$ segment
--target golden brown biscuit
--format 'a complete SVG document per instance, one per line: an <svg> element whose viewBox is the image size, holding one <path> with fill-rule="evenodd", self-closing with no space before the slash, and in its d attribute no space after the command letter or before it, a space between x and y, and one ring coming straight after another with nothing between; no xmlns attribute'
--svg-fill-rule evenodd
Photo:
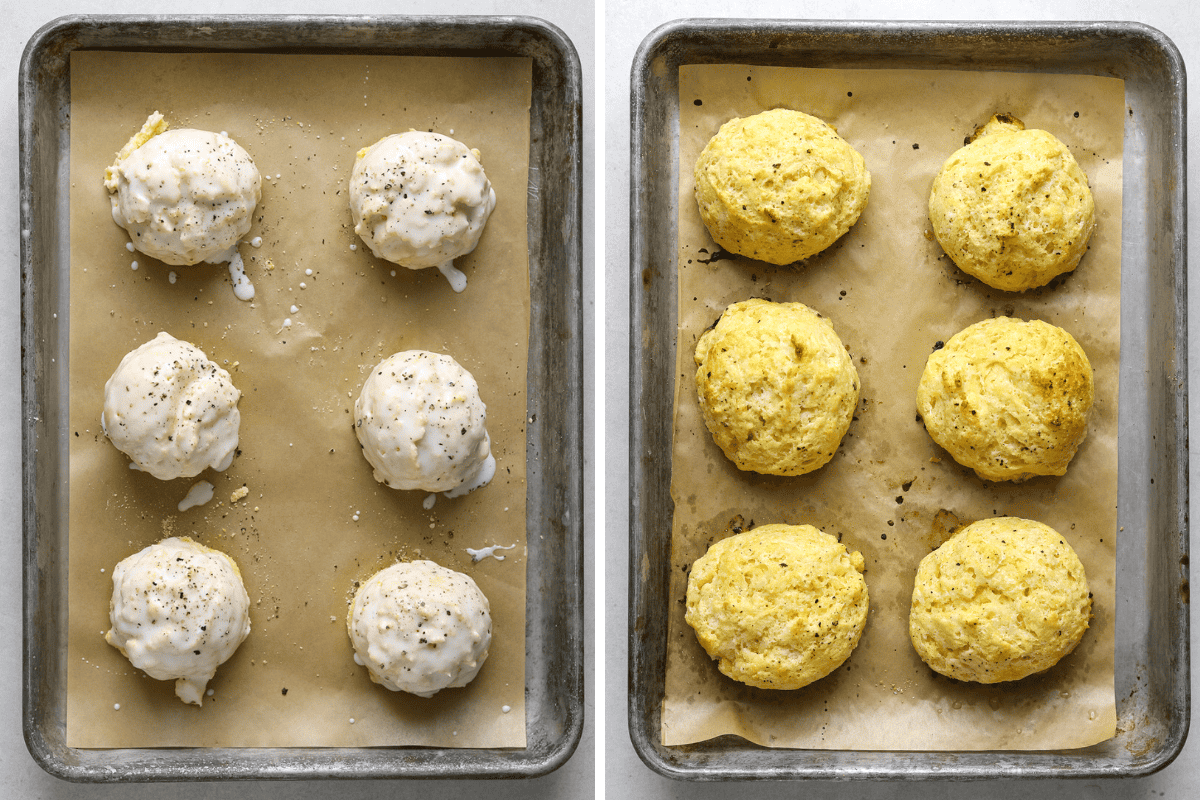
<svg viewBox="0 0 1200 800"><path fill-rule="evenodd" d="M1093 372L1084 350L1066 330L1039 320L1025 321L1003 317L978 322L959 332L929 357L918 388L917 401L919 413L930 436L959 463L972 469L982 478L993 481L1022 480L1039 475L1063 475L1087 433L1087 418L1094 399Z"/></svg>
<svg viewBox="0 0 1200 800"><path fill-rule="evenodd" d="M788 264L812 256L834 243L857 221L867 202L871 179L862 157L830 125L810 115L787 109L775 109L726 122L705 146L695 166L695 192L701 217L715 243L731 252L775 264Z"/></svg>
<svg viewBox="0 0 1200 800"><path fill-rule="evenodd" d="M799 475L818 469L832 458L849 426L859 399L859 380L854 365L830 322L802 303L775 303L758 298L729 305L715 326L700 336L695 353L699 401L705 422L716 443L739 469L774 475Z"/></svg>
<svg viewBox="0 0 1200 800"><path fill-rule="evenodd" d="M1013 517L985 519L967 526L922 560L917 571L910 614L910 638L918 654L933 670L958 680L992 683L1016 680L1050 668L1076 647L1089 625L1092 603L1084 569L1074 550L1057 532L1042 523Z"/></svg>
<svg viewBox="0 0 1200 800"><path fill-rule="evenodd" d="M864 560L859 551L851 552L834 537L808 525L769 524L716 542L692 567L687 588L685 621L693 628L701 645L715 661L724 675L758 688L796 689L820 679L841 665L856 647L865 626L869 597L863 576Z"/></svg>
<svg viewBox="0 0 1200 800"><path fill-rule="evenodd" d="M1045 130L1026 130L1020 120L1001 114L979 129L970 143L951 155L934 180L929 201L929 215L936 238L957 266L990 286L1007 291L1023 291L1044 285L1058 275L1076 269L1095 226L1093 199L1086 176L1064 144Z"/></svg>

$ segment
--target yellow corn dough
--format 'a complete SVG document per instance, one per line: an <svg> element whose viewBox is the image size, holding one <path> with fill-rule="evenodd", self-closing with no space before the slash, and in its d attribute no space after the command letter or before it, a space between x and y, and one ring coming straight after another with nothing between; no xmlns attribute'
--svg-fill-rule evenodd
<svg viewBox="0 0 1200 800"><path fill-rule="evenodd" d="M961 464L974 470L982 479L1020 481L1037 475L1063 475L1087 433L1087 418L1094 399L1093 371L1085 352L1071 334L1061 328L1039 320L1026 321L1002 317L980 321L959 332L929 357L916 394L918 411L931 438Z"/></svg>
<svg viewBox="0 0 1200 800"><path fill-rule="evenodd" d="M832 459L853 417L859 397L859 380L854 365L830 322L802 303L776 303L758 298L729 305L715 326L700 336L695 353L697 388L703 418L717 445L739 469L774 475L794 476L814 471Z"/></svg>
<svg viewBox="0 0 1200 800"><path fill-rule="evenodd" d="M1006 291L1023 291L1045 285L1056 276L1076 269L1095 226L1093 198L1085 174L1064 144L1045 130L1025 130L1022 122L1008 115L997 115L977 132L971 142L951 155L934 180L929 201L929 216L937 241L959 268L992 287Z"/></svg>
<svg viewBox="0 0 1200 800"><path fill-rule="evenodd" d="M718 664L719 670L730 678L759 688L797 689L828 675L849 657L863 633L868 609L868 592L863 576L864 560L860 552L851 552L834 537L808 525L769 524L716 542L692 565L686 595L686 622L693 628L702 647Z"/></svg>
<svg viewBox="0 0 1200 800"><path fill-rule="evenodd" d="M870 188L870 176L862 156L828 124L810 115L787 109L775 109L726 122L705 146L695 166L695 192L702 221L717 244L730 252L775 264L790 264L825 250L852 227L866 206Z"/></svg>
<svg viewBox="0 0 1200 800"><path fill-rule="evenodd" d="M910 639L919 656L936 672L959 680L989 683L1017 680L1052 667L1077 646L1089 625L1092 602L1083 566L1071 546L1055 530L1039 522L1012 517L985 519L967 526L920 562L916 577L910 614Z"/></svg>

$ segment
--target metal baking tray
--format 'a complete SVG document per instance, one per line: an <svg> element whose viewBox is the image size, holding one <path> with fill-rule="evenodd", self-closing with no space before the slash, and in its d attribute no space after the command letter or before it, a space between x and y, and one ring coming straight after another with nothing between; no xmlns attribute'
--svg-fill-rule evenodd
<svg viewBox="0 0 1200 800"><path fill-rule="evenodd" d="M445 777L449 778L528 777L549 773L568 759L580 741L583 719L583 329L581 240L582 86L578 55L566 35L545 21L527 17L175 16L75 16L52 21L26 44L19 73L23 420L24 644L23 733L33 759L54 776L81 782L176 780ZM96 49L448 56L523 56L533 62L528 213L531 309L528 375L527 498L526 748L520 749L394 748L210 748L82 750L65 745L67 593L67 371L70 52Z"/></svg>
<svg viewBox="0 0 1200 800"><path fill-rule="evenodd" d="M1155 29L1135 23L858 22L785 20L678 20L658 28L640 45L632 68L630 478L629 727L636 752L656 772L679 779L934 779L1137 776L1152 773L1169 763L1182 749L1190 717L1186 303L1185 66L1172 42ZM1093 74L1124 78L1128 108L1124 140L1120 411L1116 639L1117 737L1081 750L1045 752L890 752L770 749L731 735L688 746L662 746L660 732L666 650L671 521L673 512L669 486L675 360L678 148L678 66L703 62L861 69L914 68Z"/></svg>

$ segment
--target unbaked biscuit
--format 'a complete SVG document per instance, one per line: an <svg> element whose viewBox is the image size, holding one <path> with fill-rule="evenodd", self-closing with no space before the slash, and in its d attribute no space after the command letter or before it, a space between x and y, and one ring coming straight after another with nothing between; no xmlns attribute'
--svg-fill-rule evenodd
<svg viewBox="0 0 1200 800"><path fill-rule="evenodd" d="M1085 352L1069 332L1040 320L1025 321L1001 317L978 322L959 332L929 357L917 391L918 411L931 438L961 464L974 470L982 479L1020 481L1037 475L1063 475L1087 433L1087 418L1094 399L1093 372Z"/></svg>
<svg viewBox="0 0 1200 800"><path fill-rule="evenodd" d="M859 396L859 380L855 367L830 321L802 303L774 303L760 298L729 305L715 326L700 336L695 353L697 390L703 418L717 445L739 469L774 475L794 476L814 471L831 460L852 420Z"/></svg>
<svg viewBox="0 0 1200 800"><path fill-rule="evenodd" d="M492 635L492 623L489 601L470 576L425 560L395 564L374 574L358 588L346 619L356 663L366 667L371 680L393 691L402 691L428 698L445 688L464 687L474 680L488 656Z"/></svg>
<svg viewBox="0 0 1200 800"><path fill-rule="evenodd" d="M716 542L692 566L687 587L685 619L708 654L718 662L718 669L730 678L759 688L796 689L823 678L847 660L859 641L866 622L869 601L861 552L851 552L834 537L808 525L770 524Z"/></svg>
<svg viewBox="0 0 1200 800"><path fill-rule="evenodd" d="M133 248L170 265L193 265L201 262L222 263L237 259L237 243L251 229L255 210L261 197L261 174L248 153L234 140L222 133L188 129L170 129L160 113L154 112L117 155L116 162L105 171L105 186L110 194L112 219L127 231Z"/></svg>
<svg viewBox="0 0 1200 800"><path fill-rule="evenodd" d="M916 575L910 614L910 639L919 656L935 671L958 680L988 683L1017 680L1050 668L1077 646L1089 625L1092 603L1083 565L1069 543L1053 529L1041 523L1013 517L985 519L967 526L921 561Z"/></svg>
<svg viewBox="0 0 1200 800"><path fill-rule="evenodd" d="M775 264L789 264L809 257L829 247L850 229L865 208L870 190L870 174L861 155L828 124L808 114L787 109L775 109L726 122L705 146L695 165L695 193L702 221L717 245L731 252Z"/></svg>
<svg viewBox="0 0 1200 800"><path fill-rule="evenodd" d="M1008 115L998 115L977 131L971 141L947 160L933 182L929 203L929 216L937 241L959 268L992 287L1006 291L1023 291L1045 285L1056 276L1075 269L1086 249L1095 225L1094 202L1086 176L1064 143L1044 130L1025 130L1022 122Z"/></svg>

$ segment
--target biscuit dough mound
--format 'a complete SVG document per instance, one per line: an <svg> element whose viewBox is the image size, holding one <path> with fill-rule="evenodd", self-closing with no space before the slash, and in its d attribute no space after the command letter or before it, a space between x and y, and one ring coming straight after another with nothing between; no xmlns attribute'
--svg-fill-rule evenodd
<svg viewBox="0 0 1200 800"><path fill-rule="evenodd" d="M113 220L127 231L136 250L171 265L192 265L202 262L222 263L234 258L237 242L249 231L261 193L261 176L250 155L238 144L225 134L191 129L168 129L162 115L156 111L118 154L115 163L106 170L105 185L110 193Z"/></svg>
<svg viewBox="0 0 1200 800"><path fill-rule="evenodd" d="M357 663L367 667L371 680L389 689L428 697L445 688L465 686L475 678L488 655L491 638L490 603L470 577L427 560L393 565L375 574L358 589L348 615L347 624Z"/></svg>
<svg viewBox="0 0 1200 800"><path fill-rule="evenodd" d="M420 130L390 135L358 152L350 179L349 196L355 230L375 256L411 269L437 267L447 276L456 292L465 287L465 279L452 265L453 259L474 251L495 204L495 194L480 162L480 153L449 137Z"/></svg>
<svg viewBox="0 0 1200 800"><path fill-rule="evenodd" d="M413 349L394 354L375 367L365 382L355 405L355 430L365 458L373 466L375 479L395 489L446 492L451 496L462 495L489 482L496 467L486 426L486 409L473 376L448 355Z"/></svg>
<svg viewBox="0 0 1200 800"><path fill-rule="evenodd" d="M929 200L929 215L937 241L959 268L996 289L1017 292L1042 286L1060 274L1074 270L1086 250L1095 225L1094 202L1086 176L1066 146L1046 130L1025 130L1021 121L1000 114L977 131L972 141L952 155L935 178Z"/></svg>
<svg viewBox="0 0 1200 800"><path fill-rule="evenodd" d="M793 263L823 251L848 231L865 208L870 190L870 174L861 155L826 122L804 113L786 109L775 109L726 122L705 146L695 165L695 193L702 221L716 243L729 252L779 265Z"/></svg>
<svg viewBox="0 0 1200 800"><path fill-rule="evenodd" d="M192 477L209 468L222 472L230 465L238 445L240 416L237 406L240 396L227 371L213 362L197 347L161 331L154 339L127 353L105 385L101 427L114 446L128 456L138 468L161 480Z"/></svg>
<svg viewBox="0 0 1200 800"><path fill-rule="evenodd" d="M1012 517L985 519L967 526L922 560L917 570L910 614L910 639L919 656L935 671L958 680L991 683L1017 680L1049 668L1074 649L1090 624L1092 602L1083 566L1071 546L1053 529L1039 522Z"/></svg>
<svg viewBox="0 0 1200 800"><path fill-rule="evenodd" d="M979 477L993 481L1019 481L1042 475L1063 475L1087 433L1087 418L1094 399L1093 371L1085 352L1068 331L1043 321L1001 317L978 322L959 332L929 357L918 388L917 409L931 438L961 464L974 470Z"/></svg>
<svg viewBox="0 0 1200 800"><path fill-rule="evenodd" d="M701 335L695 351L696 377L700 405L707 428L722 451L741 470L785 476L799 475L819 469L833 457L853 417L859 397L859 381L856 369L831 323L803 303L776 303L758 298L729 305L715 326Z"/></svg>
<svg viewBox="0 0 1200 800"><path fill-rule="evenodd" d="M856 646L865 627L869 597L863 576L864 560L860 552L851 552L835 538L809 525L768 524L716 542L692 566L687 587L685 619L708 654L717 661L719 670L730 678L759 688L792 689L803 687L829 674L847 659Z"/></svg>
<svg viewBox="0 0 1200 800"><path fill-rule="evenodd" d="M207 684L219 666L231 657L250 632L249 599L236 563L225 553L201 545L186 537L172 537L153 544L118 563L113 572L113 590L110 606L111 629L105 635L106 642L121 651L134 666L157 680L176 680L176 695L186 703L201 705Z"/></svg>

